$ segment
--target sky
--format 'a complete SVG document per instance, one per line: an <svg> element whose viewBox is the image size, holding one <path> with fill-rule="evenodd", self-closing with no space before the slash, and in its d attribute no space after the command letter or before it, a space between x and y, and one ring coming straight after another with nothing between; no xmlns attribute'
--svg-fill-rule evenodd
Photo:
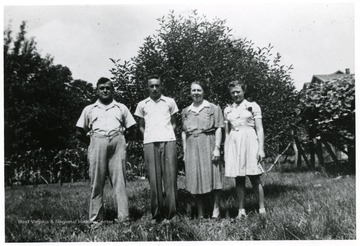
<svg viewBox="0 0 360 246"><path fill-rule="evenodd" d="M273 53L280 52L282 64L288 66L292 65L293 69L290 74L294 82L295 87L300 90L305 82L309 82L314 74L329 74L340 70L344 72L345 68L349 68L351 73L355 73L355 6L354 1L343 2L325 1L305 2L291 1L284 2L280 1L267 3L262 1L249 2L241 1L237 3L225 1L221 3L219 1L203 4L199 1L185 1L181 4L174 1L170 4L154 2L147 4L136 1L136 4L104 4L83 2L75 1L76 5L59 2L63 5L53 6L41 4L31 5L16 4L12 1L4 4L4 27L10 25L15 35L18 31L22 21L27 21L27 38L34 37L39 51L43 55L49 54L54 57L54 63L66 66L71 70L74 79L81 79L94 84L100 76L111 77L110 69L114 67L109 58L127 60L135 56L147 36L155 34L160 25L156 19L168 14L170 10L174 10L176 14L186 15L196 8L199 14L204 15L211 21L216 17L227 21L226 25L231 28L234 38L246 38L252 40L255 47L274 46Z"/></svg>

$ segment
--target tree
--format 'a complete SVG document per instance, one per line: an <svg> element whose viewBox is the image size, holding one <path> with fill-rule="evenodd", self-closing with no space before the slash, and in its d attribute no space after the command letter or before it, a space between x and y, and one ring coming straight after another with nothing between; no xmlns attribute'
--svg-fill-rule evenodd
<svg viewBox="0 0 360 246"><path fill-rule="evenodd" d="M93 92L92 86L83 81L72 81L71 71L67 67L60 65L54 65L52 57L48 55L44 58L37 52L35 38L26 39L26 24L24 21L20 27L20 31L15 40L12 39L10 27L7 28L4 33L4 97L5 119L5 156L8 157L14 153L41 148L46 150L67 148L71 147L72 140L74 135L76 120L85 104L89 101Z"/></svg>
<svg viewBox="0 0 360 246"><path fill-rule="evenodd" d="M122 64L117 60L112 59L115 66L111 71L121 97L125 98L130 108L135 108L136 104L147 96L144 85L147 76L151 74L159 74L162 78L164 89L164 94L173 97L181 110L190 103L189 93L190 83L196 80L201 80L207 83L209 90L207 99L223 107L232 101L226 85L232 80L239 78L245 80L248 84L248 90L247 97L258 102L262 109L264 126L266 137L266 148L269 155L273 155L279 151L277 146L284 144L289 141L291 125L295 122L293 110L298 102L298 97L289 74L292 67L280 65L281 54L272 55L272 46L261 48L255 48L253 43L245 38L236 39L232 37L230 28L225 26L226 21L217 19L213 21L208 21L205 16L199 16L196 10L187 17L176 16L172 10L168 16L158 19L160 26L156 34L145 38L145 42L140 48L137 56ZM181 132L181 127L178 123L177 135Z"/></svg>
<svg viewBox="0 0 360 246"><path fill-rule="evenodd" d="M310 130L310 138L321 138L322 141L329 142L344 152L348 154L350 164L355 171L355 79L354 75L348 75L338 79L324 82L311 83L305 90L302 90L299 107L299 114L305 127Z"/></svg>

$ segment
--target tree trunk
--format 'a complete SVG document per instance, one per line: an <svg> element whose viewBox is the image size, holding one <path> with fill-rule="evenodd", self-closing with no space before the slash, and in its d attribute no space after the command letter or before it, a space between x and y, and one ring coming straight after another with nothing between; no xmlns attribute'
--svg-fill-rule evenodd
<svg viewBox="0 0 360 246"><path fill-rule="evenodd" d="M306 156L306 155L301 146L299 141L296 139L295 142L296 140L296 144L300 154L303 158L306 164L310 169L311 167L309 161Z"/></svg>
<svg viewBox="0 0 360 246"><path fill-rule="evenodd" d="M63 185L62 174L62 164L60 164L60 168L59 169L57 177L58 175L58 181L61 187Z"/></svg>
<svg viewBox="0 0 360 246"><path fill-rule="evenodd" d="M316 153L318 158L319 164L320 166L324 166L324 161L322 148L321 144L321 140L316 139Z"/></svg>
<svg viewBox="0 0 360 246"><path fill-rule="evenodd" d="M286 157L283 158L283 163L286 163L287 162L287 158L290 156L288 154L284 156Z"/></svg>
<svg viewBox="0 0 360 246"><path fill-rule="evenodd" d="M355 164L355 156L356 150L355 152L355 147L349 146L348 147L348 160L350 167L351 173L352 171L355 175L355 169L356 171Z"/></svg>
<svg viewBox="0 0 360 246"><path fill-rule="evenodd" d="M71 183L72 185L74 181L74 177L73 168L71 165Z"/></svg>
<svg viewBox="0 0 360 246"><path fill-rule="evenodd" d="M310 164L311 168L315 168L315 151L314 138L312 138L310 142Z"/></svg>
<svg viewBox="0 0 360 246"><path fill-rule="evenodd" d="M323 143L326 149L327 150L334 161L335 164L338 168L339 164L339 163L336 156L331 147L327 141L323 141Z"/></svg>
<svg viewBox="0 0 360 246"><path fill-rule="evenodd" d="M294 163L296 163L297 167L300 167L301 165L301 157L297 147L296 141L294 138L293 143L293 147L295 155L295 158Z"/></svg>

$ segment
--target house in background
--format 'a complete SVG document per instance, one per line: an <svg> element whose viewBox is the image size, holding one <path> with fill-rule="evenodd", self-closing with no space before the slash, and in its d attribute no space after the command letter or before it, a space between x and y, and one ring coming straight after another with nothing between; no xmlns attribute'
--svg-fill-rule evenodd
<svg viewBox="0 0 360 246"><path fill-rule="evenodd" d="M336 79L338 79L351 74L349 68L346 68L345 71L345 73L339 70L334 73L330 74L320 75L313 75L311 82L305 83L304 82L303 89L306 89L309 85L311 83L319 83L329 81Z"/></svg>

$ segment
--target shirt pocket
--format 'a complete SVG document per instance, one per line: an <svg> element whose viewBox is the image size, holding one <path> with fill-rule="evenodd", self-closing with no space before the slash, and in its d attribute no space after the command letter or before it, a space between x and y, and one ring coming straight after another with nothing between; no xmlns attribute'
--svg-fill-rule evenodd
<svg viewBox="0 0 360 246"><path fill-rule="evenodd" d="M91 129L93 125L100 117L101 119L101 114L102 114L100 110L98 108L94 108L91 112L89 116L89 124Z"/></svg>
<svg viewBox="0 0 360 246"><path fill-rule="evenodd" d="M195 116L189 112L187 112L186 114L185 112L183 123L183 128L185 132L190 132L196 129L197 129L197 120Z"/></svg>
<svg viewBox="0 0 360 246"><path fill-rule="evenodd" d="M118 122L119 122L120 126L125 126L123 124L123 120L121 116L117 115L115 117Z"/></svg>
<svg viewBox="0 0 360 246"><path fill-rule="evenodd" d="M205 113L204 111L204 116L202 118L201 122L200 127L202 130L206 130L210 129L214 127L214 111L213 111L209 109Z"/></svg>
<svg viewBox="0 0 360 246"><path fill-rule="evenodd" d="M91 115L89 119L89 127L91 130L94 123L98 118L99 117L95 115Z"/></svg>

